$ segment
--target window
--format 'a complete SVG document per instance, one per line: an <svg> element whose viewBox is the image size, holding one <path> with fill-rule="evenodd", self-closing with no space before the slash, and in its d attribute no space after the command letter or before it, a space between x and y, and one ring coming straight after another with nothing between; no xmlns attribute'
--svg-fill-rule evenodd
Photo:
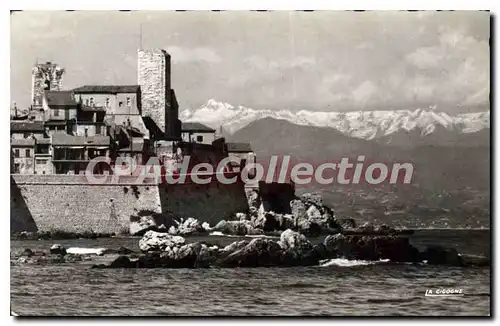
<svg viewBox="0 0 500 326"><path fill-rule="evenodd" d="M54 116L59 116L59 109L55 109L54 112Z"/></svg>
<svg viewBox="0 0 500 326"><path fill-rule="evenodd" d="M84 131L85 135L85 137L88 137L88 128L86 127Z"/></svg>
<svg viewBox="0 0 500 326"><path fill-rule="evenodd" d="M19 156L19 149L15 149L14 151L14 155L17 159Z"/></svg>
<svg viewBox="0 0 500 326"><path fill-rule="evenodd" d="M96 125L96 134L99 135L101 134L101 125Z"/></svg>
<svg viewBox="0 0 500 326"><path fill-rule="evenodd" d="M30 149L26 149L25 152L25 156L29 158L30 156L31 158L31 153Z"/></svg>
<svg viewBox="0 0 500 326"><path fill-rule="evenodd" d="M131 101L130 97L127 97L126 100L127 106L131 106Z"/></svg>
<svg viewBox="0 0 500 326"><path fill-rule="evenodd" d="M203 142L203 136L199 135L198 135L196 139L197 139L197 142Z"/></svg>
<svg viewBox="0 0 500 326"><path fill-rule="evenodd" d="M20 173L20 165L19 163L15 163L14 166L14 173Z"/></svg>
<svg viewBox="0 0 500 326"><path fill-rule="evenodd" d="M108 98L106 98L105 102L105 106L108 107L109 107L110 103L110 99Z"/></svg>
<svg viewBox="0 0 500 326"><path fill-rule="evenodd" d="M87 97L86 101L86 105L89 106L89 100Z"/></svg>
<svg viewBox="0 0 500 326"><path fill-rule="evenodd" d="M30 133L29 132L25 132L24 135L24 137L25 139L29 137L30 135Z"/></svg>
<svg viewBox="0 0 500 326"><path fill-rule="evenodd" d="M90 106L94 106L94 98L91 97L90 100Z"/></svg>
<svg viewBox="0 0 500 326"><path fill-rule="evenodd" d="M123 103L121 100L119 103L119 107L120 107L124 104Z"/></svg>
<svg viewBox="0 0 500 326"><path fill-rule="evenodd" d="M47 161L45 160L37 159L36 162L36 164L41 164L39 165L43 164L46 164Z"/></svg>

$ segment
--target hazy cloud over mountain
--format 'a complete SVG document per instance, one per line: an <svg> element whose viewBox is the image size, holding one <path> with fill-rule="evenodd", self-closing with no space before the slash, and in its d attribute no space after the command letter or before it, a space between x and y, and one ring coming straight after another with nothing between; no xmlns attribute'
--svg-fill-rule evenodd
<svg viewBox="0 0 500 326"><path fill-rule="evenodd" d="M142 43L144 48L161 47L172 53L172 81L182 109L199 107L210 98L260 109L297 109L320 110L399 109L437 105L439 110L449 112L487 109L489 93L489 12L179 12L158 12L16 12L11 17L11 95L21 108L30 104L31 67L37 60L58 62L68 71L63 86L71 88L86 84L135 84L137 74L136 52L141 43L139 24L143 24Z"/></svg>

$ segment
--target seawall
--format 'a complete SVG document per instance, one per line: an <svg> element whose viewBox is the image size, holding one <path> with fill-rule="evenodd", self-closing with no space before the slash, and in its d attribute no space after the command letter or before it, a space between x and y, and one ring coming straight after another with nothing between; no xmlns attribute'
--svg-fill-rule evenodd
<svg viewBox="0 0 500 326"><path fill-rule="evenodd" d="M85 176L75 175L11 175L11 232L30 231L48 231L85 232L90 231L104 233L119 232L124 233L128 232L131 219L135 216L153 214L158 224L165 224L167 227L173 223L173 218L193 217L213 225L222 219L226 219L237 212L246 211L248 207L243 183L225 185L216 181L203 185L189 183L183 184L159 184L154 182L136 183L134 177L120 177L118 182L107 182L101 185L90 184Z"/></svg>

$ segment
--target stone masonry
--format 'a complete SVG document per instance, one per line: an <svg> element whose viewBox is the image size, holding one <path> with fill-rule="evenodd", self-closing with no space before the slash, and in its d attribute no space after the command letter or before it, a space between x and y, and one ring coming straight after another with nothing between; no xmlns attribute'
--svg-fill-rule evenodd
<svg viewBox="0 0 500 326"><path fill-rule="evenodd" d="M150 116L160 129L166 133L167 117L171 105L170 101L171 87L170 55L165 50L159 49L152 49L150 50L138 50L138 82L141 88L141 96L142 112L143 116Z"/></svg>
<svg viewBox="0 0 500 326"><path fill-rule="evenodd" d="M58 65L50 62L47 62L42 64L37 64L33 67L32 72L32 104L34 109L38 109L41 108L44 91L47 88L54 91L60 91L62 86L62 78L65 70Z"/></svg>

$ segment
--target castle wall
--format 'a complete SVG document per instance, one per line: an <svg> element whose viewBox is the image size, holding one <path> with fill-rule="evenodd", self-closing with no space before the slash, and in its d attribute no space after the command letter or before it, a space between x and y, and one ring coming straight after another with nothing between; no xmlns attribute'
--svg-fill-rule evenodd
<svg viewBox="0 0 500 326"><path fill-rule="evenodd" d="M216 182L206 185L188 184L168 185L160 185L153 183L135 184L135 178L121 177L118 183L108 183L104 185L93 185L88 183L85 176L73 175L12 175L11 194L11 233L26 230L52 231L57 230L72 232L127 232L132 217L144 214L155 215L158 224L172 225L174 217L194 217L203 222L208 222L212 225L240 211L248 210L244 189L242 184L223 185Z"/></svg>

